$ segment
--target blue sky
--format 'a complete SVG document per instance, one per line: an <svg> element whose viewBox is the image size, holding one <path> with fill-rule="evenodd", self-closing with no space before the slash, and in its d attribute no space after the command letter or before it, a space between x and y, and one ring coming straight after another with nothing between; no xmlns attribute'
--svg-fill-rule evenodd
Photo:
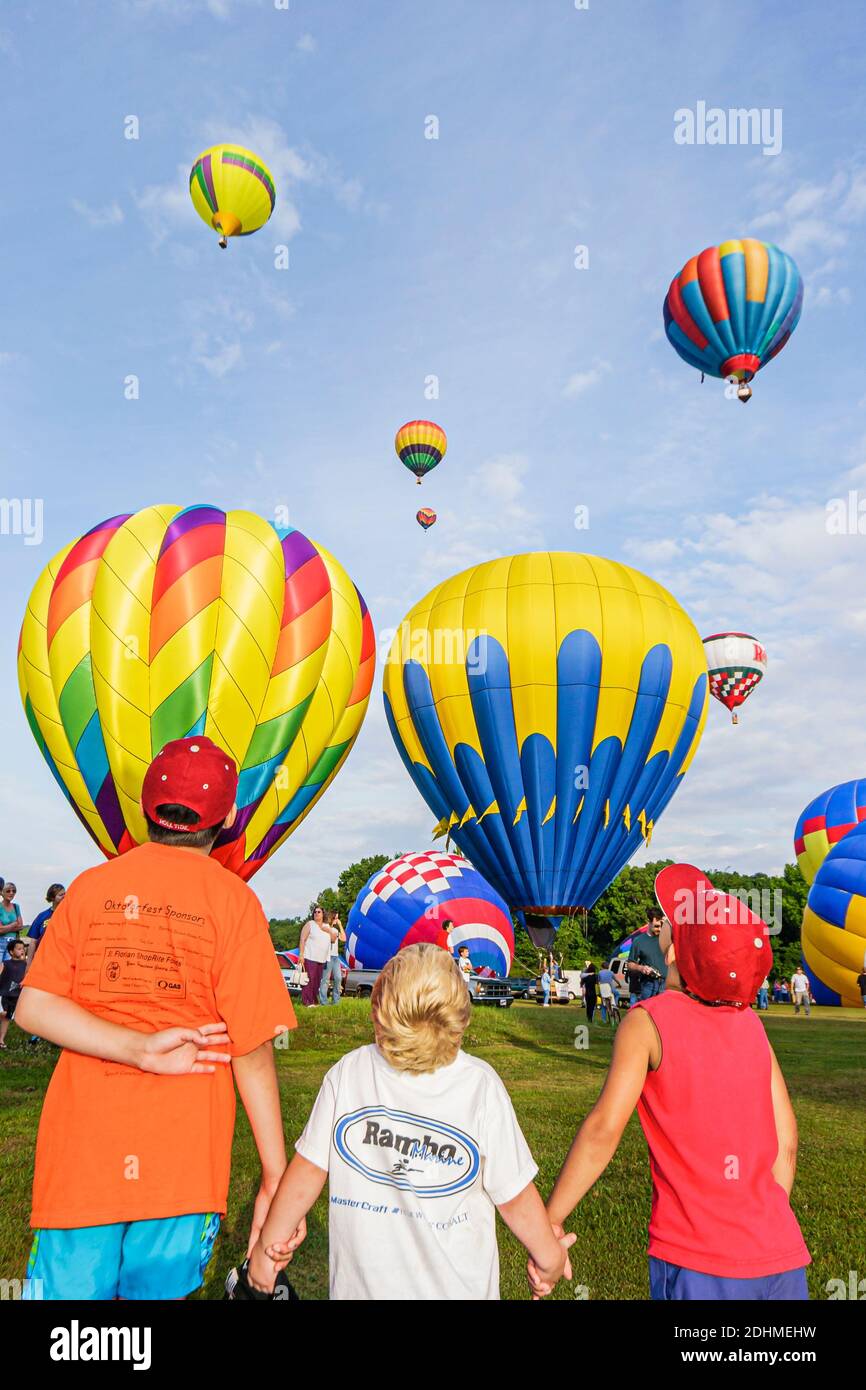
<svg viewBox="0 0 866 1390"><path fill-rule="evenodd" d="M247 506L267 516L288 505L293 523L337 554L367 598L380 633L439 579L479 560L520 550L577 548L633 563L670 587L704 631L747 629L766 642L770 672L735 731L716 705L695 763L656 832L651 853L771 871L790 858L792 829L803 804L826 786L865 771L860 695L866 678L866 536L827 534L827 500L866 486L866 398L862 346L866 20L854 4L735 3L724 9L669 0L534 1L294 0L128 0L123 6L72 0L62 6L20 3L0 21L0 68L6 123L0 383L1 496L44 499L43 543L0 534L0 595L6 656L0 676L4 731L2 873L16 880L27 919L50 881L95 861L95 852L57 791L26 730L15 681L15 645L27 594L50 554L104 517L159 501ZM671 278L692 253L739 234L774 240L797 259L808 289L801 326L744 409L679 361L663 337L661 303ZM254 882L269 913L296 912L349 861L365 853L426 846L433 819L406 776L385 728L378 678L369 716L349 763L311 817ZM220 253L187 199L188 166L207 144L232 138L262 153L277 178L277 210L265 231ZM674 111L697 104L782 109L782 153L772 158L753 146L677 145ZM447 460L419 492L391 452L396 426L419 414L439 420L450 436ZM421 501L438 509L439 525L424 537L413 520ZM289 270L274 270L275 244L290 246ZM126 375L139 376L140 399L124 399ZM589 246L589 269L574 268L575 245ZM589 507L589 531L573 528L578 505ZM139 118L139 140L123 138L128 115ZM423 395L429 374L440 378L438 401ZM439 118L439 140L424 139L429 115Z"/></svg>

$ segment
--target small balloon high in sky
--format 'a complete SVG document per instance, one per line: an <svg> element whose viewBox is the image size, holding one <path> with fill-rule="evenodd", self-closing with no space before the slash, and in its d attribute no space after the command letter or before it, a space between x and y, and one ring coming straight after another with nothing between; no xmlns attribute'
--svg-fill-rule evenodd
<svg viewBox="0 0 866 1390"><path fill-rule="evenodd" d="M438 465L446 453L447 441L444 430L432 421L424 420L415 420L406 423L399 429L395 438L395 449L399 458L406 468L414 474L419 485L423 477Z"/></svg>
<svg viewBox="0 0 866 1390"><path fill-rule="evenodd" d="M189 183L190 193L194 207L204 222L219 234L219 244L224 250L227 246L229 237L250 235L261 228L269 219L275 206L276 194L273 176L261 157L238 145L224 144L211 147L199 156L192 166Z"/></svg>

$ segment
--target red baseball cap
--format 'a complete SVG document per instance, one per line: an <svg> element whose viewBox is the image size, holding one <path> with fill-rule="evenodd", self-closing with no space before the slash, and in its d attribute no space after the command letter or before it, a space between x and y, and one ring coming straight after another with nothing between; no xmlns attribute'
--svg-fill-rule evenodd
<svg viewBox="0 0 866 1390"><path fill-rule="evenodd" d="M744 1007L753 1003L762 982L772 967L773 957L766 924L741 900L717 890L701 870L689 864L674 864L663 869L654 880L656 897L671 926L678 973L686 989L705 1002Z"/></svg>
<svg viewBox="0 0 866 1390"><path fill-rule="evenodd" d="M166 744L153 760L145 775L142 788L142 806L148 818L156 824L171 830L190 833L220 824L226 819L235 801L238 783L237 768L232 758L207 737L194 736L171 741ZM158 806L181 805L196 813L197 821L192 824L179 824L158 814Z"/></svg>

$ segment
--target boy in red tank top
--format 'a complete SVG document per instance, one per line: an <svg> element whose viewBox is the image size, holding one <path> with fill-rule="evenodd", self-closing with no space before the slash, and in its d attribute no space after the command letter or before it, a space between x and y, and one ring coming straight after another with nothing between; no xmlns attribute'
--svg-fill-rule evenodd
<svg viewBox="0 0 866 1390"><path fill-rule="evenodd" d="M669 968L666 991L633 1007L619 1029L605 1087L577 1134L549 1199L548 1212L556 1232L609 1164L635 1105L648 1143L653 1189L649 1234L650 1293L654 1300L808 1299L805 1269L811 1260L789 1201L796 1172L797 1128L784 1079L761 1022L750 1007L773 961L766 925L741 902L716 891L700 870L688 865L670 865L656 877L656 894L667 918L660 940ZM540 1297L550 1291L530 1262L528 1273L533 1292Z"/></svg>

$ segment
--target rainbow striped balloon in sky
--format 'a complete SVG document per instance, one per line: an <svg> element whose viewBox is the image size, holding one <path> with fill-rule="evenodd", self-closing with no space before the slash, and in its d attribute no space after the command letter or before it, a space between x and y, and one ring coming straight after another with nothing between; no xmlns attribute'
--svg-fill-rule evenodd
<svg viewBox="0 0 866 1390"><path fill-rule="evenodd" d="M244 879L250 878L307 814L335 776L353 745L367 708L375 664L374 632L367 607L348 575L329 553L294 529L277 527L250 512L164 505L110 518L64 549L45 567L30 596L19 642L19 683L28 721L41 752L80 820L108 858L124 852L147 837L139 800L144 774L153 757L171 739L204 733L232 755L240 771L237 820L217 841L212 854Z"/></svg>
<svg viewBox="0 0 866 1390"><path fill-rule="evenodd" d="M667 338L681 358L703 373L720 378L734 378L744 384L782 350L799 322L803 299L803 281L792 258L774 245L749 238L727 241L690 258L670 286L664 304L664 319Z"/></svg>

